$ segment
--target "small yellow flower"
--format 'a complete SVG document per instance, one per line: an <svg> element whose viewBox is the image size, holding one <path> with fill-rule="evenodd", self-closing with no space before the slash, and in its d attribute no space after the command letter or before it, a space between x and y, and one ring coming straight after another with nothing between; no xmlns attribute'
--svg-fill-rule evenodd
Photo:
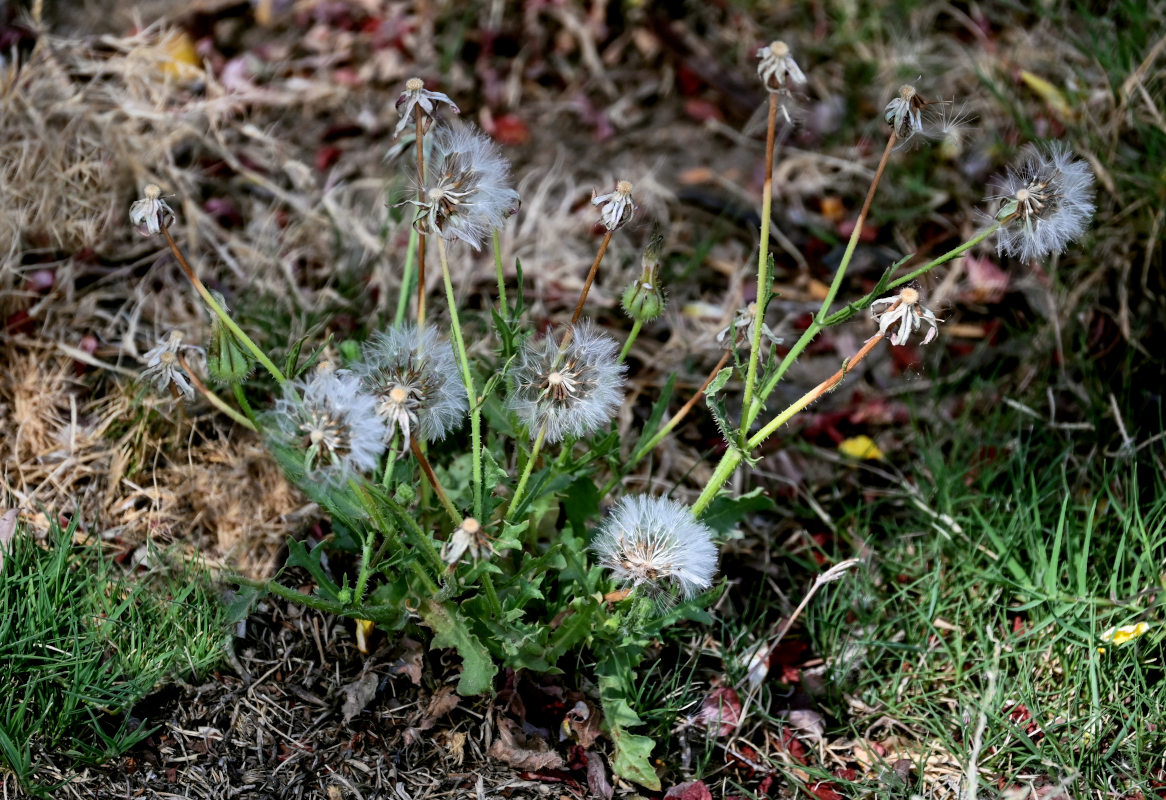
<svg viewBox="0 0 1166 800"><path fill-rule="evenodd" d="M1145 622L1140 622L1135 624L1111 628L1102 633L1100 638L1103 642L1110 643L1116 646L1121 646L1143 635L1150 629L1150 625Z"/></svg>

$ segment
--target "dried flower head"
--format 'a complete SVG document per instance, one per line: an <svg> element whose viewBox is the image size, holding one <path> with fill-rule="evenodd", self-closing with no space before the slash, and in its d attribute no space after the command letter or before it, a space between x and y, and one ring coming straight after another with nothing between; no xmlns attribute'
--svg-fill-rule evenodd
<svg viewBox="0 0 1166 800"><path fill-rule="evenodd" d="M320 472L326 477L344 480L351 475L374 471L384 450L384 423L375 411L376 399L363 391L357 375L341 370L325 369L316 371L310 379L296 381L275 404L273 410L264 415L264 426L276 445L302 450L305 473Z"/></svg>
<svg viewBox="0 0 1166 800"><path fill-rule="evenodd" d="M206 357L201 347L182 344L183 335L178 330L173 330L152 349L143 355L146 365L141 374L141 380L152 383L159 392L172 387L188 399L192 399L195 391L180 363L179 354L184 350L202 357Z"/></svg>
<svg viewBox="0 0 1166 800"><path fill-rule="evenodd" d="M612 192L597 196L593 193L592 204L600 207L601 220L608 231L614 231L628 222L636 209L632 196L633 186L629 181L620 180Z"/></svg>
<svg viewBox="0 0 1166 800"><path fill-rule="evenodd" d="M468 553L474 562L493 556L494 551L490 539L486 535L482 526L475 518L467 517L451 535L449 540L442 546L440 556L444 562L452 567L460 561L464 555Z"/></svg>
<svg viewBox="0 0 1166 800"><path fill-rule="evenodd" d="M633 589L642 587L651 592L661 592L668 583L678 588L683 597L688 598L710 587L717 568L717 551L712 539L712 530L695 518L688 507L667 498L638 495L622 499L602 524L591 545L598 556L600 564L612 570L617 580L630 585Z"/></svg>
<svg viewBox="0 0 1166 800"><path fill-rule="evenodd" d="M422 113L421 119L422 133L427 132L433 124L439 103L447 104L454 115L460 114L460 108L444 93L425 90L423 81L419 78L411 78L406 82L405 89L396 102L396 107L400 116L398 124L394 132L394 137L398 137L415 116L415 109L419 109Z"/></svg>
<svg viewBox="0 0 1166 800"><path fill-rule="evenodd" d="M900 346L905 345L911 334L927 323L930 327L920 343L927 344L934 339L938 332L939 321L934 313L922 305L918 291L906 286L896 296L875 300L871 305L872 318L879 324L879 332L884 335L890 334L890 341L893 345ZM882 310L877 310L881 306L887 306ZM897 329L891 330L897 324Z"/></svg>
<svg viewBox="0 0 1166 800"><path fill-rule="evenodd" d="M426 179L420 191L420 199L407 201L418 207L413 225L422 233L438 233L447 240L460 239L478 250L495 229L516 212L520 204L519 196L509 185L509 164L501 155L496 144L484 134L470 127L454 129L442 126L436 130L432 153L426 167Z"/></svg>
<svg viewBox="0 0 1166 800"><path fill-rule="evenodd" d="M172 210L161 195L161 190L156 184L148 184L144 190L144 197L131 204L129 215L131 223L135 226L140 235L147 236L156 235L173 223L175 218Z"/></svg>
<svg viewBox="0 0 1166 800"><path fill-rule="evenodd" d="M1030 145L1025 151L1017 166L1009 168L1005 178L997 182L998 193L995 197L1002 205L995 218L1003 224L998 232L998 253L1021 257L1024 261L1062 252L1069 243L1082 235L1095 210L1093 173L1085 161L1077 160L1065 145L1056 141L1042 148Z"/></svg>
<svg viewBox="0 0 1166 800"><path fill-rule="evenodd" d="M613 338L603 333L587 320L570 327L570 341L561 349L555 336L549 334L540 340L527 342L513 371L514 390L507 403L528 428L533 439L545 427L545 441L553 444L566 436L583 437L610 422L622 402L624 366L618 362L619 345Z"/></svg>
<svg viewBox="0 0 1166 800"><path fill-rule="evenodd" d="M886 106L884 112L884 118L894 131L900 140L907 141L917 133L923 133L922 109L930 104L920 96L913 85L904 84L900 87L898 96L890 101Z"/></svg>
<svg viewBox="0 0 1166 800"><path fill-rule="evenodd" d="M731 324L717 333L717 342L727 349L732 349L742 346L751 349L756 320L756 301L750 303L745 307L738 309ZM782 341L763 320L761 334L774 344L780 344Z"/></svg>
<svg viewBox="0 0 1166 800"><path fill-rule="evenodd" d="M756 51L756 56L759 60L757 72L767 89L771 92L778 92L788 88L788 84L806 84L806 79L804 74L792 57L788 46L784 41L776 40L769 45Z"/></svg>
<svg viewBox="0 0 1166 800"><path fill-rule="evenodd" d="M440 440L464 418L468 406L467 395L450 345L432 325L419 329L409 324L380 332L364 345L362 361L353 367L364 390L375 398L375 411L385 423L385 441L389 443L398 432L402 436L403 449L408 450L412 436L427 442Z"/></svg>

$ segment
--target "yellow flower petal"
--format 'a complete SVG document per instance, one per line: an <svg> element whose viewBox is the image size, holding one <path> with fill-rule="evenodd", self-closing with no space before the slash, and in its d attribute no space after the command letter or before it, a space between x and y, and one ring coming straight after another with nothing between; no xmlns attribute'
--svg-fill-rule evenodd
<svg viewBox="0 0 1166 800"><path fill-rule="evenodd" d="M1101 634L1101 640L1105 642L1110 642L1118 646L1125 644L1143 635L1150 629L1150 625L1145 622L1140 622L1135 624L1111 628Z"/></svg>
<svg viewBox="0 0 1166 800"><path fill-rule="evenodd" d="M885 460L884 454L878 447L871 438L864 435L848 438L838 444L837 449L843 454L851 458L874 460Z"/></svg>
<svg viewBox="0 0 1166 800"><path fill-rule="evenodd" d="M359 652L366 655L369 653L368 644L368 640L375 626L374 622L370 620L360 619L355 620L356 625L355 629L357 646Z"/></svg>

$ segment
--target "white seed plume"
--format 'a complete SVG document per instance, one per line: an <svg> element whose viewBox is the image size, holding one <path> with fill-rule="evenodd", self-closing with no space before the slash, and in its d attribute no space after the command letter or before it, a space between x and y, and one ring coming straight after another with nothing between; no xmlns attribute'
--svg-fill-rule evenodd
<svg viewBox="0 0 1166 800"><path fill-rule="evenodd" d="M156 184L148 184L143 191L144 197L131 204L129 215L131 222L142 236L149 236L158 234L173 223L175 218L172 210L161 195L161 190Z"/></svg>
<svg viewBox="0 0 1166 800"><path fill-rule="evenodd" d="M364 345L362 361L353 367L364 390L375 398L377 413L385 423L385 441L389 443L398 432L402 437L402 449L407 450L413 437L429 442L441 440L463 420L468 406L466 391L450 344L431 325L419 330L410 324L380 332Z"/></svg>
<svg viewBox="0 0 1166 800"><path fill-rule="evenodd" d="M179 331L173 330L152 349L145 353L143 357L146 365L141 374L142 381L153 383L157 391L164 391L173 385L188 401L194 397L195 391L193 386L179 362L179 354L184 350L201 358L206 357L201 347L182 344L183 335Z"/></svg>
<svg viewBox="0 0 1166 800"><path fill-rule="evenodd" d="M501 155L495 143L484 134L468 126L455 129L442 125L435 130L433 150L426 166L426 178L420 190L420 199L406 201L417 207L413 225L422 233L437 233L447 240L460 239L476 250L520 207L519 195L509 186L509 164Z"/></svg>
<svg viewBox="0 0 1166 800"><path fill-rule="evenodd" d="M939 321L934 313L922 305L918 291L906 286L896 296L875 300L871 305L872 316L879 325L879 332L884 335L890 334L889 341L897 347L906 344L912 333L926 325L930 327L923 338L921 344L927 344L935 338L938 332ZM887 306L880 311L879 306Z"/></svg>
<svg viewBox="0 0 1166 800"><path fill-rule="evenodd" d="M398 124L394 132L394 138L399 137L414 117L415 109L419 108L422 112L422 133L427 132L434 121L440 103L447 104L454 115L460 114L460 109L447 95L425 89L423 80L416 78L411 78L406 82L405 89L396 102L396 107L400 116Z"/></svg>
<svg viewBox="0 0 1166 800"><path fill-rule="evenodd" d="M610 422L622 402L624 366L618 362L619 345L613 338L603 333L590 322L585 321L571 327L571 337L565 349L559 346L560 337L549 334L540 340L527 342L512 373L514 390L507 404L527 427L533 439L545 427L545 441L552 444L567 436L584 437Z"/></svg>
<svg viewBox="0 0 1166 800"><path fill-rule="evenodd" d="M633 186L631 182L624 180L620 180L612 192L596 196L593 192L592 204L600 207L601 220L608 231L614 231L628 222L636 209L632 196Z"/></svg>
<svg viewBox="0 0 1166 800"><path fill-rule="evenodd" d="M325 477L343 480L354 474L363 474L375 470L384 451L384 424L375 411L376 399L363 391L357 375L341 370L319 370L311 378L294 382L298 398L288 388L271 411L264 415L264 427L277 445L303 451L305 472L321 472Z"/></svg>
<svg viewBox="0 0 1166 800"><path fill-rule="evenodd" d="M997 193L994 198L1002 205L995 218L1003 223L997 234L999 253L1018 257L1024 261L1043 258L1053 253L1063 252L1069 243L1082 235L1094 212L1094 175L1085 161L1077 160L1065 145L1055 142L1042 147L1028 145L1017 165L1009 168L1005 177L996 183Z"/></svg>
<svg viewBox="0 0 1166 800"><path fill-rule="evenodd" d="M789 47L784 41L776 40L769 45L756 51L756 57L760 59L757 71L759 76L769 92L778 92L788 88L788 84L806 84L806 79L804 74L792 57Z"/></svg>
<svg viewBox="0 0 1166 800"><path fill-rule="evenodd" d="M717 549L713 543L711 528L696 520L688 507L666 498L637 495L623 499L603 522L591 545L603 566L611 569L617 580L634 588L644 587L649 592L662 591L668 583L679 589L682 597L689 598L710 587L717 568Z"/></svg>

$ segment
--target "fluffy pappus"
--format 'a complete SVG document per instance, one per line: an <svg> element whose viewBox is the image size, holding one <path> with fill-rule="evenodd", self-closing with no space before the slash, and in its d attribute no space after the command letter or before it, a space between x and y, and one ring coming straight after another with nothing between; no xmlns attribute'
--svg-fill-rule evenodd
<svg viewBox="0 0 1166 800"><path fill-rule="evenodd" d="M601 525L591 545L601 565L611 570L617 580L635 589L642 587L651 592L660 592L669 584L677 588L683 597L689 598L710 587L717 568L717 550L712 540L712 530L695 518L688 507L667 498L636 495L622 499Z"/></svg>
<svg viewBox="0 0 1166 800"><path fill-rule="evenodd" d="M527 342L512 373L514 390L507 403L529 430L533 439L545 427L545 441L553 444L566 436L583 437L610 422L622 402L624 366L618 361L619 344L587 320L569 328L570 337L565 347L560 347L558 338L550 334L540 340Z"/></svg>
<svg viewBox="0 0 1166 800"><path fill-rule="evenodd" d="M385 441L389 442L399 431L403 441L403 450L409 448L411 438L415 436L426 442L441 440L463 420L468 406L467 396L450 343L431 325L420 329L410 324L376 333L362 348L363 359L352 367L364 391L375 398L375 411L385 423Z"/></svg>
<svg viewBox="0 0 1166 800"><path fill-rule="evenodd" d="M1043 258L1053 253L1063 252L1069 243L1083 234L1095 210L1093 173L1084 161L1076 159L1068 147L1058 141L1041 146L1028 145L1015 166L1009 168L1005 177L996 182L997 194L992 198L1002 204L995 218L1003 224L997 233L997 248L999 253L1018 257L1024 261Z"/></svg>

